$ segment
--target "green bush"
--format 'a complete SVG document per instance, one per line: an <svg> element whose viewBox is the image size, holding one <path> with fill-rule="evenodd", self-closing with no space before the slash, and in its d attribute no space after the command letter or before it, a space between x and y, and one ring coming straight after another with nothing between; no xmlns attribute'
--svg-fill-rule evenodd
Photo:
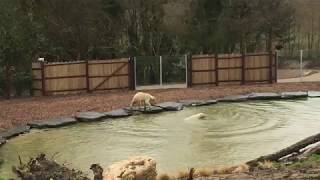
<svg viewBox="0 0 320 180"><path fill-rule="evenodd" d="M22 73L16 73L13 77L12 83L13 87L13 89L15 89L16 94L15 94L16 96L20 96L25 92L27 91L30 92L30 90L32 87L32 79L30 73L24 72Z"/></svg>

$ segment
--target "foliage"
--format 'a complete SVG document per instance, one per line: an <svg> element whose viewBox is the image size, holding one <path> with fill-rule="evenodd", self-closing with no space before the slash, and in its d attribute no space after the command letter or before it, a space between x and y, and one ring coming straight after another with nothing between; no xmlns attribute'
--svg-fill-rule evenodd
<svg viewBox="0 0 320 180"><path fill-rule="evenodd" d="M288 168L294 169L309 168L318 167L320 163L320 155L318 154L314 154L310 156L307 160L299 161L288 166Z"/></svg>
<svg viewBox="0 0 320 180"><path fill-rule="evenodd" d="M104 59L122 56L172 56L190 53L234 53L272 50L275 43L290 43L294 40L293 29L295 20L293 7L294 3L288 0L184 0L147 0L54 0L1 0L0 5L0 67L2 72L12 66L15 67L15 78L18 83L24 78L16 78L21 74L30 73L30 62L40 57L45 57L46 61L58 61L90 59Z"/></svg>

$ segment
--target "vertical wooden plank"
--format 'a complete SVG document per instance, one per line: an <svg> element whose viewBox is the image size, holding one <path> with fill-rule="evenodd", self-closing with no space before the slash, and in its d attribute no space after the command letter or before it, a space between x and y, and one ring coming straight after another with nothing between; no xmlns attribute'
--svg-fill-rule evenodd
<svg viewBox="0 0 320 180"><path fill-rule="evenodd" d="M273 54L271 50L269 53L269 83L272 84L273 83L272 72L273 58Z"/></svg>
<svg viewBox="0 0 320 180"><path fill-rule="evenodd" d="M193 75L192 71L193 71L192 63L193 59L192 60L192 55L187 55L187 66L188 74L187 81L188 79L187 83L187 87L189 88L192 87L193 83Z"/></svg>
<svg viewBox="0 0 320 180"><path fill-rule="evenodd" d="M219 59L218 54L215 54L215 72L216 86L219 86Z"/></svg>
<svg viewBox="0 0 320 180"><path fill-rule="evenodd" d="M245 64L246 58L246 56L243 52L241 57L242 63L242 84L243 86L246 82L246 76L245 78L246 71L245 73L246 69L245 66L246 66L246 62Z"/></svg>
<svg viewBox="0 0 320 180"><path fill-rule="evenodd" d="M275 83L277 83L277 77L278 71L277 73L278 69L278 51L276 51L275 54Z"/></svg>
<svg viewBox="0 0 320 180"><path fill-rule="evenodd" d="M129 70L128 75L129 88L130 90L134 90L136 89L135 84L135 64L133 56L132 58L131 56L128 60L129 65L128 70L128 72Z"/></svg>
<svg viewBox="0 0 320 180"><path fill-rule="evenodd" d="M87 93L88 93L92 92L90 90L90 82L89 67L89 62L87 59L85 65L86 71L85 69L86 73L86 85Z"/></svg>
<svg viewBox="0 0 320 180"><path fill-rule="evenodd" d="M45 75L45 67L46 67L44 62L41 62L41 74L42 88L42 95L45 96L46 94L46 83L45 80L46 82Z"/></svg>

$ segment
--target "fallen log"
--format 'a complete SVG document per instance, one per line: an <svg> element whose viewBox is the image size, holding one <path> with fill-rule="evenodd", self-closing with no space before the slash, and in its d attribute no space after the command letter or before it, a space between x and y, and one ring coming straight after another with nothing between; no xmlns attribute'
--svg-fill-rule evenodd
<svg viewBox="0 0 320 180"><path fill-rule="evenodd" d="M275 153L264 156L262 156L256 159L250 161L245 164L247 164L251 167L256 167L258 164L258 162L271 161L277 161L281 158L288 155L293 153L298 152L302 149L311 144L312 144L316 143L320 141L320 133L315 135L314 135L304 139L290 146Z"/></svg>
<svg viewBox="0 0 320 180"><path fill-rule="evenodd" d="M312 155L315 154L319 154L320 152L320 145L318 142L316 145L311 147L306 150L296 158L300 159L299 160L307 159L308 158Z"/></svg>

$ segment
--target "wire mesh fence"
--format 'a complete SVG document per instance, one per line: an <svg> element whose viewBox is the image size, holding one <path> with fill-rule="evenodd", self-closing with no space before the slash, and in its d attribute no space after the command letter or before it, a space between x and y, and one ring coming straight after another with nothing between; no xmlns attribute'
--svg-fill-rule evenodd
<svg viewBox="0 0 320 180"><path fill-rule="evenodd" d="M187 74L186 69L186 56L182 55L180 56L149 56L137 57L135 58L136 84L137 87L147 87L145 88L154 87L168 87L172 86L173 87L177 87L174 85L183 85L186 87Z"/></svg>
<svg viewBox="0 0 320 180"><path fill-rule="evenodd" d="M287 51L282 51L278 52L278 82L280 83L297 82L316 82L320 81L320 52L315 50L301 50L299 51L295 51L291 52Z"/></svg>

